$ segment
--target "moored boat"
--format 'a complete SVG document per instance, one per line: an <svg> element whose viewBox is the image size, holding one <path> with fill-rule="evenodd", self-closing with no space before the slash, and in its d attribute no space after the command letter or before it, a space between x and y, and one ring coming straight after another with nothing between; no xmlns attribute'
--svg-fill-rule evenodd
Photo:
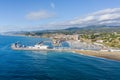
<svg viewBox="0 0 120 80"><path fill-rule="evenodd" d="M12 44L11 47L13 50L45 50L49 49L49 46L41 44L43 43L41 42L33 46L26 46L22 45L17 42L17 43Z"/></svg>

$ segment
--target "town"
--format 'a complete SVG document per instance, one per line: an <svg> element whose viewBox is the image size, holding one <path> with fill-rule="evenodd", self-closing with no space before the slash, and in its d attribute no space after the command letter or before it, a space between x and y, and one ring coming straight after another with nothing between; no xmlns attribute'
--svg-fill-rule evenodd
<svg viewBox="0 0 120 80"><path fill-rule="evenodd" d="M83 33L85 34L80 33L82 34L77 33L69 34L68 33L66 34L62 32L60 33L45 33L37 35L35 34L37 33L30 32L32 33L27 34L29 33L25 34L21 34L23 35L31 37L36 37L47 38L51 39L54 46L61 46L61 42L67 42L69 45L71 49L75 49L90 50L109 51L120 51L120 33L116 32L108 33L88 33L90 34L86 33L87 34Z"/></svg>

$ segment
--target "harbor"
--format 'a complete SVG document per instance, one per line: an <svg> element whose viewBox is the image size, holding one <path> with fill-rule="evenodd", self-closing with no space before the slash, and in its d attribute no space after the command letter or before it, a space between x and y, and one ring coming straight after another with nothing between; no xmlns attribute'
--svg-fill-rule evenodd
<svg viewBox="0 0 120 80"><path fill-rule="evenodd" d="M65 47L62 45L62 41L58 40L60 41L52 42L52 47L48 46L50 45L45 45L44 42L46 41L42 41L32 46L29 46L23 45L18 42L14 43L11 45L11 49L16 50L20 50L35 51L68 51L72 52L77 51L94 51L109 52L120 52L120 49L115 49L109 48L101 44L94 43L94 44L89 43L89 44L84 42L76 41L66 41L66 42L69 46L70 47Z"/></svg>
<svg viewBox="0 0 120 80"><path fill-rule="evenodd" d="M36 44L33 46L28 46L22 45L18 42L15 43L11 45L11 49L16 50L25 50L38 51L73 51L73 49L66 47L68 48L64 47L54 47L56 46L52 47L47 46L49 45L44 45L43 42L40 42Z"/></svg>
<svg viewBox="0 0 120 80"><path fill-rule="evenodd" d="M11 49L17 51L45 51L49 52L53 51L62 52L70 52L84 55L93 56L104 58L116 60L120 60L120 49L111 49L109 48L105 50L106 49L100 49L103 47L99 46L95 47L96 45L91 44L81 43L78 44L78 42L71 42L73 43L68 42L70 46L70 47L64 47L61 45L62 46L57 46L56 48L55 44L53 47L51 47L42 43L45 43L43 42L44 41L40 42L32 46L27 46L23 45L18 42L15 43L11 45ZM72 48L71 46L72 44L73 46Z"/></svg>

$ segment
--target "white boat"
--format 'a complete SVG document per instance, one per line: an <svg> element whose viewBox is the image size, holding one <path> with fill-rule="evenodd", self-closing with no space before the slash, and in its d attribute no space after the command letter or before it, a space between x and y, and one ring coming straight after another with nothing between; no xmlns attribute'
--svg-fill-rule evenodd
<svg viewBox="0 0 120 80"><path fill-rule="evenodd" d="M11 48L14 50L27 50L32 51L30 50L35 51L72 51L72 49L66 48L58 48L52 47L50 48L49 46L42 44L42 42L39 43L33 46L25 46L18 43L15 43L11 45Z"/></svg>
<svg viewBox="0 0 120 80"><path fill-rule="evenodd" d="M32 49L30 48L35 49L48 49L48 46L46 45L37 44L33 46L28 46L28 48L29 48Z"/></svg>
<svg viewBox="0 0 120 80"><path fill-rule="evenodd" d="M45 50L49 49L49 46L45 45L44 46L41 42L33 46L25 46L18 43L15 43L11 45L11 48L14 50Z"/></svg>

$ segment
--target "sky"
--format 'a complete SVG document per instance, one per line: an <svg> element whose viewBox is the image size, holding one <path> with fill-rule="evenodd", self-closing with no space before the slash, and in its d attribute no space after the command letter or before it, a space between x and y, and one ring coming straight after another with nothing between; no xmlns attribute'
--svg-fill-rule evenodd
<svg viewBox="0 0 120 80"><path fill-rule="evenodd" d="M98 24L105 25L103 24L110 25L118 25L120 24L119 19L120 21L120 0L0 0L0 32L13 31L21 31L36 30L55 29L61 29L71 27L78 27L91 25Z"/></svg>

